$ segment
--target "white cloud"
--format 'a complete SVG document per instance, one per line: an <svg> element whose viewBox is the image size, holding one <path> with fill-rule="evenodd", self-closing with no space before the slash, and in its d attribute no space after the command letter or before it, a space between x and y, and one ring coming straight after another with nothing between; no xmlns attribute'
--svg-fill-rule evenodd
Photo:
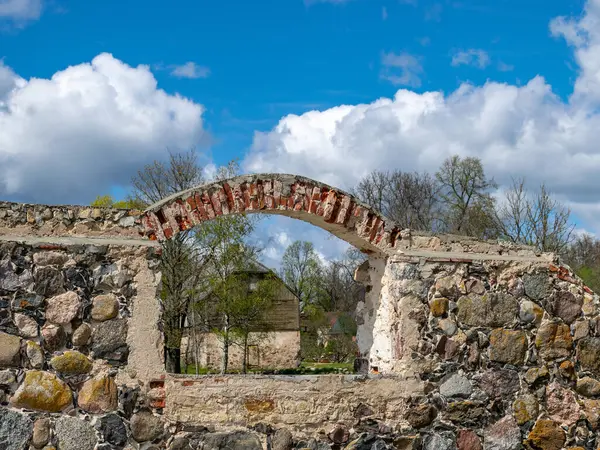
<svg viewBox="0 0 600 450"><path fill-rule="evenodd" d="M422 65L417 57L406 52L402 52L398 54L391 52L382 54L381 63L383 67L380 76L394 85L403 85L413 87L421 87L421 82L420 76L423 72Z"/></svg>
<svg viewBox="0 0 600 450"><path fill-rule="evenodd" d="M17 76L14 72L10 67L6 66L2 60L0 60L0 112L6 107L5 101L10 93L15 89L20 86L22 87L25 83L25 80Z"/></svg>
<svg viewBox="0 0 600 450"><path fill-rule="evenodd" d="M556 96L543 77L537 76L523 85L488 82L480 87L465 83L452 93L433 92L417 93L401 88L393 98L382 98L367 104L345 105L325 110L285 116L270 132L256 133L252 146L244 161L246 170L257 172L289 172L301 174L347 189L373 169L436 170L444 159L453 154L480 157L488 170L502 185L510 184L510 176L525 176L533 186L544 181L557 196L568 203L587 228L600 232L600 148L597 143L600 126L600 6L600 0L592 0L587 3L585 14L577 21L559 20L552 23L554 33L564 35L573 46L580 70L572 96L566 101Z"/></svg>
<svg viewBox="0 0 600 450"><path fill-rule="evenodd" d="M175 65L171 66L171 75L180 78L196 79L201 78L207 78L210 74L210 69L206 67L201 66L191 61L181 65Z"/></svg>
<svg viewBox="0 0 600 450"><path fill-rule="evenodd" d="M484 50L478 49L470 49L466 50L462 50L458 51L452 56L451 66L468 65L473 66L482 69L488 66L490 62L489 55Z"/></svg>
<svg viewBox="0 0 600 450"><path fill-rule="evenodd" d="M130 176L143 164L165 156L165 149L191 148L203 137L202 106L178 95L170 95L157 88L157 82L147 66L131 67L109 54L100 54L89 63L72 66L56 73L49 79L32 78L26 82L5 66L0 66L0 184L0 198L39 202L88 202L98 194L107 193L111 185L129 182Z"/></svg>
<svg viewBox="0 0 600 450"><path fill-rule="evenodd" d="M498 70L502 71L503 72L508 72L514 70L514 66L501 61L499 62L498 63Z"/></svg>
<svg viewBox="0 0 600 450"><path fill-rule="evenodd" d="M268 267L279 270L283 255L288 246L296 240L308 241L313 243L316 252L320 260L325 264L330 261L341 257L350 245L326 231L301 221L283 216L267 216L260 222L251 239L252 243L263 249L260 255L260 260Z"/></svg>
<svg viewBox="0 0 600 450"><path fill-rule="evenodd" d="M564 37L569 44L574 47L574 53L575 59L581 71L575 84L572 101L597 106L600 102L600 0L588 0L585 6L585 13L579 20L560 17L553 20L550 25L550 30L554 36Z"/></svg>
<svg viewBox="0 0 600 450"><path fill-rule="evenodd" d="M383 21L387 20L388 16L387 8L384 5L382 8L382 19Z"/></svg>
<svg viewBox="0 0 600 450"><path fill-rule="evenodd" d="M42 0L0 0L0 18L8 19L18 23L37 19L40 17L42 10Z"/></svg>

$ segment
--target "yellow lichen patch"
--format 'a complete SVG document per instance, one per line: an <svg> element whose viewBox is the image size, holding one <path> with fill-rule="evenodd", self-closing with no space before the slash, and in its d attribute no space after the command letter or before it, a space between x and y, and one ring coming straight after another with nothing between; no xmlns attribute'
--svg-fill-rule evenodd
<svg viewBox="0 0 600 450"><path fill-rule="evenodd" d="M32 370L26 373L25 378L22 384L11 399L12 406L28 409L51 412L60 412L72 404L72 393L67 385L53 374L45 371Z"/></svg>
<svg viewBox="0 0 600 450"><path fill-rule="evenodd" d="M61 355L51 358L50 365L57 371L66 374L83 374L87 373L91 370L93 365L90 359L78 351L66 351Z"/></svg>
<svg viewBox="0 0 600 450"><path fill-rule="evenodd" d="M262 413L273 411L275 407L273 399L263 398L247 398L244 402L244 406L249 412Z"/></svg>
<svg viewBox="0 0 600 450"><path fill-rule="evenodd" d="M88 412L93 413L99 413L108 412L116 410L118 401L117 396L117 387L113 378L104 376L99 376L85 382L79 393L78 402L79 407Z"/></svg>

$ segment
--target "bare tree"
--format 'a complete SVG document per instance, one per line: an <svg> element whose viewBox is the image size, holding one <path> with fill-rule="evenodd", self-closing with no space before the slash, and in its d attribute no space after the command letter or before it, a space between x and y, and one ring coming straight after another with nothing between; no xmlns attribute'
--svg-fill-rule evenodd
<svg viewBox="0 0 600 450"><path fill-rule="evenodd" d="M514 242L534 246L541 251L561 253L566 251L571 240L574 226L570 221L570 210L552 196L544 184L533 194L527 191L524 178L519 179L513 179L512 187L506 192L504 200L498 207L496 215L501 236Z"/></svg>
<svg viewBox="0 0 600 450"><path fill-rule="evenodd" d="M133 177L132 182L135 198L148 206L161 200L170 195L190 188L206 181L203 175L202 167L198 164L196 151L192 149L184 153L173 153L169 152L169 157L167 162L157 161L147 165L142 169L138 171L137 175Z"/></svg>
<svg viewBox="0 0 600 450"><path fill-rule="evenodd" d="M566 207L552 197L543 183L539 191L535 194L527 209L527 215L531 228L532 244L542 251L551 251L559 253L565 249L571 240L575 224L570 223L570 209Z"/></svg>
<svg viewBox="0 0 600 450"><path fill-rule="evenodd" d="M390 173L375 170L362 179L354 189L353 194L355 195L361 200L378 211L391 218L391 213L389 205L390 201Z"/></svg>
<svg viewBox="0 0 600 450"><path fill-rule="evenodd" d="M161 257L162 287L160 297L162 308L162 318L165 343L164 352L166 371L178 374L181 370L181 340L189 303L200 271L198 256L195 249L190 243L190 231L180 233L170 240L162 244L163 249ZM202 167L198 164L196 152L191 150L184 153L170 153L167 162L157 161L147 165L132 178L133 194L134 201L148 206L170 195L190 188L204 181Z"/></svg>
<svg viewBox="0 0 600 450"><path fill-rule="evenodd" d="M385 172L379 171L374 171L361 180L354 190L354 194L364 202L373 207L397 223L400 227L418 230L430 231L436 229L436 218L438 210L437 184L435 179L427 173L411 173L394 170Z"/></svg>
<svg viewBox="0 0 600 450"><path fill-rule="evenodd" d="M566 263L570 265L577 275L583 279L587 286L597 293L600 293L600 240L588 234L583 234L576 237L568 246L562 255Z"/></svg>
<svg viewBox="0 0 600 450"><path fill-rule="evenodd" d="M181 372L181 341L190 303L202 293L206 283L206 270L220 250L220 236L216 239L204 238L219 227L239 232L246 229L241 225L249 220L244 216L218 217L214 222L207 222L194 229L181 232L171 239L162 244L163 250L161 257L162 287L160 298L162 307L163 329L165 340L165 365L168 372L177 373ZM147 206L175 193L188 189L207 181L204 176L203 168L198 164L196 151L191 150L183 153L170 153L167 162L155 161L141 169L132 180L134 201ZM216 179L222 179L233 176L238 172L238 164L234 161L217 169ZM223 224L230 224L229 229Z"/></svg>
<svg viewBox="0 0 600 450"><path fill-rule="evenodd" d="M498 205L496 212L497 221L500 229L501 236L510 240L515 243L527 243L529 239L528 212L528 203L527 192L525 188L525 182L523 178L517 179L513 178L511 187L506 193L503 202Z"/></svg>
<svg viewBox="0 0 600 450"><path fill-rule="evenodd" d="M589 234L585 233L580 235L575 238L563 253L563 257L567 264L574 268L577 268L585 266L590 267L600 267L600 240Z"/></svg>
<svg viewBox="0 0 600 450"><path fill-rule="evenodd" d="M497 233L494 209L494 200L489 191L497 188L497 184L486 176L482 163L478 158L468 157L462 159L456 155L446 159L436 174L436 178L439 184L439 196L444 208L443 220L444 226L448 232L484 238L494 237Z"/></svg>

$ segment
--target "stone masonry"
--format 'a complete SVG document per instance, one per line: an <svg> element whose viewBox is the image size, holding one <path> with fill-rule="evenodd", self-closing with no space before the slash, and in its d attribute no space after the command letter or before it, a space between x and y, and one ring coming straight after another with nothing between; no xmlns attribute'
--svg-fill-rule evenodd
<svg viewBox="0 0 600 450"><path fill-rule="evenodd" d="M152 207L143 217L140 212L0 203L0 448L115 449L337 449L360 450L407 449L439 450L599 448L600 439L600 299L552 254L537 254L532 249L453 236L429 236L395 230L394 225L362 204L359 215L343 213L346 193L303 178L271 175L246 177L189 191ZM157 263L160 247L148 238L162 239L194 222L189 214L200 214L198 197L209 219L205 192L215 215L213 196L221 200L221 213L242 211L284 214L315 223L364 250L370 259L357 270L356 279L367 286L366 301L358 306L359 327L358 340L364 374L353 376L185 376L164 374ZM229 186L234 200L229 199L225 184ZM275 195L279 195L279 207L274 207Z"/></svg>

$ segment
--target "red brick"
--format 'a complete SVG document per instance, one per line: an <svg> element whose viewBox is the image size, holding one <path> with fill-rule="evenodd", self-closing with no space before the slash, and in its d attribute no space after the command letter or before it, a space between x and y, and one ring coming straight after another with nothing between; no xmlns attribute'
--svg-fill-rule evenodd
<svg viewBox="0 0 600 450"><path fill-rule="evenodd" d="M230 212L234 211L235 207L234 195L230 186L228 183L224 183L223 186L224 191L226 195L228 210Z"/></svg>
<svg viewBox="0 0 600 450"><path fill-rule="evenodd" d="M154 212L148 212L147 216L158 239L159 240L164 240L166 237L163 230L162 225L159 220L157 216Z"/></svg>
<svg viewBox="0 0 600 450"><path fill-rule="evenodd" d="M264 188L263 184L261 180L258 180L256 184L257 194L256 192L257 204L257 209L264 209L265 205L264 194Z"/></svg>
<svg viewBox="0 0 600 450"><path fill-rule="evenodd" d="M336 224L345 225L348 221L352 204L350 196L344 195L340 202L340 206L335 222Z"/></svg>
<svg viewBox="0 0 600 450"><path fill-rule="evenodd" d="M196 192L194 195L196 206L196 212L197 210L199 216L202 221L208 220L208 216L206 211L204 207L204 203L202 199L202 195L200 192Z"/></svg>
<svg viewBox="0 0 600 450"><path fill-rule="evenodd" d="M208 192L204 191L202 194L202 200L205 211L208 219L213 219L216 217Z"/></svg>
<svg viewBox="0 0 600 450"><path fill-rule="evenodd" d="M220 202L218 191L215 191L210 195L211 203L214 212L216 216L220 216L224 214L223 213L221 205L221 200Z"/></svg>
<svg viewBox="0 0 600 450"><path fill-rule="evenodd" d="M378 217L376 216L371 219L371 225L369 237L369 241L374 241L377 234L380 230L380 227L383 227L383 221Z"/></svg>
<svg viewBox="0 0 600 450"><path fill-rule="evenodd" d="M336 213L339 208L338 197L337 193L332 190L328 194L326 200L325 199L324 212L323 217L325 221L329 223L334 222Z"/></svg>
<svg viewBox="0 0 600 450"><path fill-rule="evenodd" d="M283 187L282 182L278 180L274 180L273 185L273 196L275 201L275 205L281 205L281 201L280 200L282 196L282 191ZM285 202L284 204L281 206L285 206ZM287 198L286 201L287 203Z"/></svg>
<svg viewBox="0 0 600 450"><path fill-rule="evenodd" d="M242 191L244 204L245 208L243 209L248 209L250 206L251 201L251 197L249 187L247 183L244 183L241 187Z"/></svg>
<svg viewBox="0 0 600 450"><path fill-rule="evenodd" d="M275 209L275 201L272 195L265 195L264 200L265 204L267 209Z"/></svg>
<svg viewBox="0 0 600 450"><path fill-rule="evenodd" d="M153 400L150 402L150 406L153 408L165 408L166 406L166 400L164 399L155 399L157 400Z"/></svg>

